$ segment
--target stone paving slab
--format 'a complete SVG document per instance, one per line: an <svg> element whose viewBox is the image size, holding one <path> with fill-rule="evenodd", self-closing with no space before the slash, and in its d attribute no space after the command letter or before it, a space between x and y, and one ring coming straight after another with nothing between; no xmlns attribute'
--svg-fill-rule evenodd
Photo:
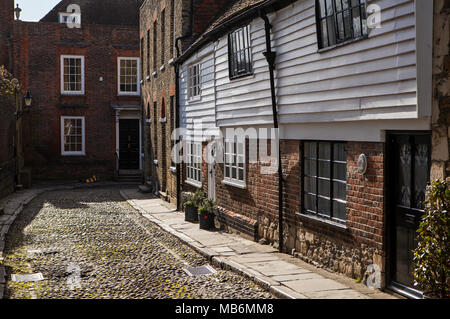
<svg viewBox="0 0 450 319"><path fill-rule="evenodd" d="M274 247L267 245L261 245L233 234L215 231L200 230L197 223L188 223L184 221L184 213L168 211L163 201L147 194L142 194L135 190L127 189L121 191L122 196L135 208L150 220L177 237L210 259L213 264L224 269L230 269L251 279L258 283L280 298L300 299L313 298L325 299L327 298L336 299L353 298L351 299L381 298L391 296L382 292L374 293L363 293L364 289L358 291L335 280L327 278L318 273L308 269L282 259Z"/></svg>
<svg viewBox="0 0 450 319"><path fill-rule="evenodd" d="M348 287L331 279L326 278L320 277L322 278L317 278L284 282L283 284L292 289L301 293L320 292L325 292L333 290L337 290L348 289Z"/></svg>

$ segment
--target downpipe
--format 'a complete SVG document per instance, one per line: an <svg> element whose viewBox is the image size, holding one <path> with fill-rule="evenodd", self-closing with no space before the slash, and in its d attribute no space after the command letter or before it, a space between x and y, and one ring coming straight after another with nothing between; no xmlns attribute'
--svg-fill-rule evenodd
<svg viewBox="0 0 450 319"><path fill-rule="evenodd" d="M281 149L279 133L279 127L277 107L276 99L275 84L275 79L274 74L275 68L276 52L272 50L271 41L270 36L272 27L265 11L262 8L259 13L260 17L264 20L265 26L266 51L263 53L268 63L269 69L270 78L271 96L273 119L273 123L277 136L276 136L278 143L278 186L279 218L279 251L282 252L283 250L283 177L281 161Z"/></svg>

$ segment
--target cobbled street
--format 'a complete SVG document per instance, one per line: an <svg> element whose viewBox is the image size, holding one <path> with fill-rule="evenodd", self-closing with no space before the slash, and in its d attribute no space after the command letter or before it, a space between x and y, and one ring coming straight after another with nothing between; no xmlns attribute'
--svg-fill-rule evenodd
<svg viewBox="0 0 450 319"><path fill-rule="evenodd" d="M184 272L183 268L207 264L207 260L172 236L144 218L122 199L117 189L109 188L100 189L60 191L46 193L32 201L16 220L9 232L6 243L4 262L8 276L5 294L5 298L131 298L135 299L146 298L154 299L161 298L250 298L273 298L270 294L251 281L229 271L218 270L214 275L191 277ZM29 274L42 273L45 280L36 282L11 282L11 274Z"/></svg>

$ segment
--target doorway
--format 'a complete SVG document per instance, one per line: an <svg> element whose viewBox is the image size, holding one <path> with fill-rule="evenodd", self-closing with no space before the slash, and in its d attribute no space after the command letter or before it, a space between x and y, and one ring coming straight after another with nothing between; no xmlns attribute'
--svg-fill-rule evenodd
<svg viewBox="0 0 450 319"><path fill-rule="evenodd" d="M139 119L119 119L119 169L124 170L136 170L140 169L140 126Z"/></svg>
<svg viewBox="0 0 450 319"><path fill-rule="evenodd" d="M423 133L396 133L388 135L387 159L388 203L389 255L389 280L392 288L412 297L421 297L422 293L414 288L413 271L413 251L417 246L416 233L424 212L424 204L426 188L430 178L431 146L431 139L429 131Z"/></svg>

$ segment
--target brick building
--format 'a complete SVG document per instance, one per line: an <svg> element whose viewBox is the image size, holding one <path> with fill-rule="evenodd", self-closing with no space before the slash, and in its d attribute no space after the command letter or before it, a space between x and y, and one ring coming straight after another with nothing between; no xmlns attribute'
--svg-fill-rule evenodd
<svg viewBox="0 0 450 319"><path fill-rule="evenodd" d="M18 155L21 151L17 144L18 133L21 126L20 120L16 120L17 102L19 102L14 95L2 95L0 91L0 183L0 198L12 192L16 184L18 184ZM13 16L14 14L12 1L0 1L0 66L4 66L9 71L11 71L11 53L10 55L11 38L13 27ZM21 95L19 92L17 97Z"/></svg>
<svg viewBox="0 0 450 319"><path fill-rule="evenodd" d="M173 65L174 59L195 39L195 35L202 32L228 2L224 0L210 0L206 1L188 0L146 0L140 10L140 37L142 64L142 104L144 108L146 124L144 130L144 172L147 182L152 190L166 200L172 203L177 203L177 196L179 188L177 184L177 176L183 176L182 168L177 172L177 168L171 157L171 152L174 142L171 137L173 130L177 127L176 94L176 70ZM180 182L184 181L180 177Z"/></svg>
<svg viewBox="0 0 450 319"><path fill-rule="evenodd" d="M197 122L202 122L203 138L192 142L193 155L201 159L198 165L186 165L196 173L187 178L191 183L213 195L219 207L218 220L221 226L256 240L264 239L285 251L312 263L366 282L368 278L378 278L381 288L389 288L409 296L421 296L412 283L412 255L415 233L422 212L426 186L432 178L448 179L448 102L449 2L442 0L434 1L433 6L427 1L370 1L380 8L381 27L367 25L367 0L355 1L342 9L342 1L302 0L292 1L238 0L202 33L176 61L180 69L180 124L194 137ZM276 146L268 153L272 162L267 162L266 152L258 153L264 145L275 145L257 134L273 127L279 127L279 150ZM214 141L219 145L215 163L206 163L203 155L210 138L205 131L222 133ZM336 12L344 10L353 19L353 25L347 25ZM280 160L281 172L262 173L273 163L276 169ZM226 132L231 129L244 131L243 140ZM336 10L325 9L325 3L331 4Z"/></svg>
<svg viewBox="0 0 450 319"><path fill-rule="evenodd" d="M11 72L21 81L24 92L29 91L33 97L31 112L24 115L24 143L25 165L31 168L33 179L84 179L95 175L101 179L111 179L122 170L132 170L140 178L141 160L140 121L141 117L139 75L140 66L138 17L141 0L106 0L98 1L76 0L62 0L39 22L13 21L12 14L6 19L1 19L0 26L12 25L9 49ZM13 4L13 0L1 2L9 7ZM70 8L80 8L80 17Z"/></svg>

